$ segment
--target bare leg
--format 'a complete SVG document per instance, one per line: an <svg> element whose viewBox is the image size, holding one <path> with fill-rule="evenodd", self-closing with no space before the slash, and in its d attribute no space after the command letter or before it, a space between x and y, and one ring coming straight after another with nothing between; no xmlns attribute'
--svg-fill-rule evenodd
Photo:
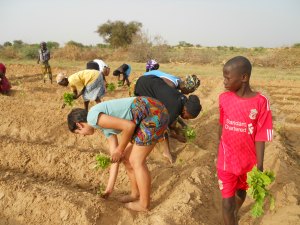
<svg viewBox="0 0 300 225"><path fill-rule="evenodd" d="M87 111L88 111L89 101L84 101L84 106Z"/></svg>
<svg viewBox="0 0 300 225"><path fill-rule="evenodd" d="M133 145L131 145L131 148L127 148L123 161L122 161L125 167L131 183L131 193L130 195L126 195L120 198L119 200L124 203L125 203L137 200L139 199L139 192L134 171L129 161L129 159L132 149Z"/></svg>
<svg viewBox="0 0 300 225"><path fill-rule="evenodd" d="M142 146L134 145L130 155L129 157L129 161L132 166L136 180L136 181L140 195L140 197L138 201L131 202L126 204L125 206L130 209L136 211L147 211L150 205L151 178L150 173L146 164L146 159L147 157L150 153L155 145L154 143L153 145L147 146Z"/></svg>
<svg viewBox="0 0 300 225"><path fill-rule="evenodd" d="M234 214L235 214L236 224L238 224L238 216L237 218L239 210L244 202L246 197L246 191L244 190L238 190L236 193L235 199L236 203L236 206Z"/></svg>
<svg viewBox="0 0 300 225"><path fill-rule="evenodd" d="M97 104L101 102L101 99L97 97L95 101Z"/></svg>
<svg viewBox="0 0 300 225"><path fill-rule="evenodd" d="M236 225L235 213L236 204L235 200L235 196L228 198L223 198L222 202L222 206L223 210L222 210L224 222L225 225Z"/></svg>

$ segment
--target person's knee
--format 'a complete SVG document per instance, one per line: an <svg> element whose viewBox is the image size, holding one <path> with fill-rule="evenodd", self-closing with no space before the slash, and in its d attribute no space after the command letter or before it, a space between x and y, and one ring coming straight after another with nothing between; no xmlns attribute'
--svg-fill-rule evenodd
<svg viewBox="0 0 300 225"><path fill-rule="evenodd" d="M235 199L234 197L230 197L232 198L223 199L222 206L223 204L223 210L227 213L233 213L235 210Z"/></svg>

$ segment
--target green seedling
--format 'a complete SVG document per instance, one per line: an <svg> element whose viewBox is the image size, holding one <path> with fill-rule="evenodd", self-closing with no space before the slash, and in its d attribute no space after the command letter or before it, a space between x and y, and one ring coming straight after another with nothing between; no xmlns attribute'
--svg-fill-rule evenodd
<svg viewBox="0 0 300 225"><path fill-rule="evenodd" d="M251 171L247 173L247 182L249 186L247 193L255 200L255 204L252 206L251 211L252 216L256 218L257 217L261 216L264 212L263 208L265 199L268 197L270 198L270 210L273 210L275 207L275 201L273 196L272 196L267 188L275 179L274 173L270 171L266 171L262 172L255 167L251 170Z"/></svg>
<svg viewBox="0 0 300 225"><path fill-rule="evenodd" d="M188 141L191 141L195 139L196 137L196 133L194 129L190 127L186 127L185 129L184 127L184 134Z"/></svg>
<svg viewBox="0 0 300 225"><path fill-rule="evenodd" d="M105 190L105 186L101 183L100 182L99 188L97 192L98 195L102 195L103 194Z"/></svg>
<svg viewBox="0 0 300 225"><path fill-rule="evenodd" d="M103 154L97 154L96 157L96 167L94 168L98 169L100 168L102 169L106 169L109 165L110 167L111 162L110 158Z"/></svg>
<svg viewBox="0 0 300 225"><path fill-rule="evenodd" d="M107 88L107 90L111 92L115 90L116 88L115 84L113 83L108 83Z"/></svg>
<svg viewBox="0 0 300 225"><path fill-rule="evenodd" d="M118 82L118 87L119 87L123 86L123 82L124 81L120 80Z"/></svg>
<svg viewBox="0 0 300 225"><path fill-rule="evenodd" d="M63 96L64 102L66 105L73 106L74 96L74 94L73 93L69 93L65 92Z"/></svg>

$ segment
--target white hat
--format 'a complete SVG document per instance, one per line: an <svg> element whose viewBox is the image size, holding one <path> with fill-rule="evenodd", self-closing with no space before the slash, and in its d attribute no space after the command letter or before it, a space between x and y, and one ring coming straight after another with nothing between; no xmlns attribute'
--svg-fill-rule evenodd
<svg viewBox="0 0 300 225"><path fill-rule="evenodd" d="M65 78L66 78L65 74L63 73L58 73L56 77L57 84L58 83L59 83Z"/></svg>
<svg viewBox="0 0 300 225"><path fill-rule="evenodd" d="M109 67L104 61L99 59L94 59L96 60L92 60L97 63L99 67L99 71L102 72L103 72L104 68L104 67L108 67L109 69Z"/></svg>

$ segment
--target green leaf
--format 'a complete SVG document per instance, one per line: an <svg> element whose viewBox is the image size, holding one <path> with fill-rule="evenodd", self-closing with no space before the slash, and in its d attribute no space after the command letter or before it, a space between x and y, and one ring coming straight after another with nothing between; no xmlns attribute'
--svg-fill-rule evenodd
<svg viewBox="0 0 300 225"><path fill-rule="evenodd" d="M113 83L108 83L107 88L107 90L111 92L115 90L116 88L115 84Z"/></svg>
<svg viewBox="0 0 300 225"><path fill-rule="evenodd" d="M73 103L75 95L72 93L65 92L63 95L64 102L66 105L73 106Z"/></svg>
<svg viewBox="0 0 300 225"><path fill-rule="evenodd" d="M196 137L196 133L194 129L190 127L185 127L183 130L186 138L190 141L195 139Z"/></svg>
<svg viewBox="0 0 300 225"><path fill-rule="evenodd" d="M97 154L96 156L96 160L97 164L96 165L96 169L103 168L101 169L106 169L111 163L110 158L106 156L103 154Z"/></svg>
<svg viewBox="0 0 300 225"><path fill-rule="evenodd" d="M263 213L263 207L265 199L269 196L270 198L270 204L271 202L270 208L274 209L275 205L274 203L275 201L273 197L269 192L267 188L275 179L274 173L269 171L262 172L255 167L253 167L253 169L247 173L247 181L249 188L247 192L250 196L252 198L256 201L251 210L251 212L252 216L257 217L261 216Z"/></svg>

